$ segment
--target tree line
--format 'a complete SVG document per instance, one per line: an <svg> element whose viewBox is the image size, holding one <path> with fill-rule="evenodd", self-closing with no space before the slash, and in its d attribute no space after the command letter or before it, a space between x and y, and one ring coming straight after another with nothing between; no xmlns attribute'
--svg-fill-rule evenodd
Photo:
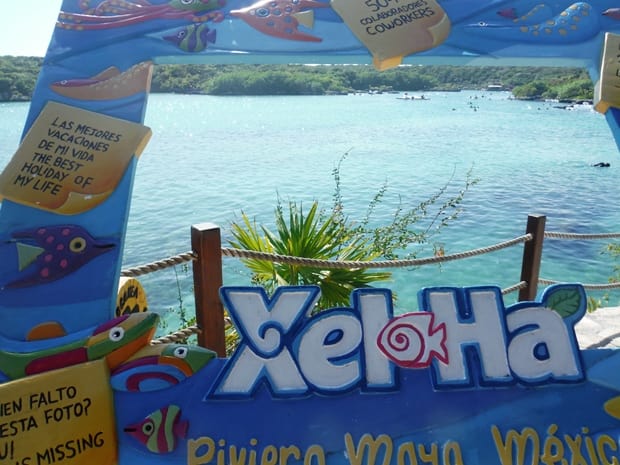
<svg viewBox="0 0 620 465"><path fill-rule="evenodd" d="M404 66L381 72L368 65L322 65L318 66L296 65L166 65L155 65L151 89L152 93L190 93L216 95L320 95L370 91L423 91L481 89L498 84L512 91L516 98L555 98L563 100L592 100L593 85L586 71L580 68L472 66L431 65ZM19 57L5 56L0 58L0 101L29 101L32 95L43 59L38 57Z"/></svg>

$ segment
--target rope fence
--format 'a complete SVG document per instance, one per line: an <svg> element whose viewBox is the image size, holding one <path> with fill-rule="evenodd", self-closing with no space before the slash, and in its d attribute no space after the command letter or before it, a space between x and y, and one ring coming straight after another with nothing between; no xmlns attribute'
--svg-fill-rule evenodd
<svg viewBox="0 0 620 465"><path fill-rule="evenodd" d="M152 341L156 344L186 340L190 335L198 334L200 345L206 346L206 340L217 336L219 341L217 347L222 345L224 328L230 326L230 322L225 316L216 289L202 289L207 286L220 286L214 276L218 276L221 282L221 257L262 260L307 267L327 269L351 269L416 267L453 261L479 256L519 245L524 243L524 254L520 281L502 290L504 295L519 291L519 300L529 300L535 296L537 284L548 285L557 284L563 282L538 277L541 258L543 240L607 240L620 239L620 233L584 234L550 231L544 231L545 217L528 217L528 229L525 234L508 240L487 246L466 251L438 256L420 258L372 261L346 261L324 260L268 253L241 249L222 247L218 227L205 223L206 229L192 228L192 246L193 250L150 263L122 270L121 277L136 277L193 261L196 301L197 324ZM223 334L205 335L211 315L200 317L201 311L198 307L201 301L208 301L207 308L202 309L202 313L212 313L218 315L217 320L210 320L217 325L216 331ZM595 291L602 291L620 288L620 283L610 283L600 284L582 284L585 289ZM205 240L205 231L212 235L215 229L218 235ZM211 256L207 261L205 255ZM211 267L208 271L204 267Z"/></svg>
<svg viewBox="0 0 620 465"><path fill-rule="evenodd" d="M357 261L331 261L268 253L249 250L222 247L221 251L223 256L232 258L265 260L285 264L305 265L311 267L330 269L382 268L414 267L463 259L485 254L504 249L531 240L531 235L528 234L509 240L488 246L467 251L439 256L428 257L419 259L375 261L371 262ZM197 259L197 255L193 252L189 251L157 261L121 270L121 277L137 277L192 261ZM552 232L545 232L545 238L571 240L587 240L616 239L620 238L620 233L604 234L579 234ZM583 284L585 289L594 290L620 289L620 282L616 283L594 284ZM527 284L522 281L502 290L503 294L509 294L523 288ZM539 278L538 284L549 285L561 283L563 281Z"/></svg>
<svg viewBox="0 0 620 465"><path fill-rule="evenodd" d="M310 267L328 269L354 269L414 267L463 259L486 254L526 242L532 239L531 233L507 241L476 249L452 254L415 259L401 259L377 261L333 261L307 258L303 257L283 255L249 250L221 247L222 256L243 259L253 259L269 261L277 263L299 265ZM193 252L186 252L175 256L121 271L121 276L128 277L135 277L171 267L197 259L197 255Z"/></svg>
<svg viewBox="0 0 620 465"><path fill-rule="evenodd" d="M377 261L331 261L281 255L238 249L222 248L222 254L225 256L239 258L249 258L265 260L281 263L299 265L310 267L332 269L383 268L415 267L429 264L440 263L468 258L493 252L525 242L532 239L532 235L526 234L516 238L489 246L458 253L429 257L418 259L401 259Z"/></svg>
<svg viewBox="0 0 620 465"><path fill-rule="evenodd" d="M613 239L620 239L620 233L612 233L590 234L568 233L560 232L546 231L544 234L545 238L551 239L574 240L590 240Z"/></svg>
<svg viewBox="0 0 620 465"><path fill-rule="evenodd" d="M123 277L137 277L154 272L192 261L197 259L197 255L192 251L183 253L157 261L135 267L122 270L120 274Z"/></svg>

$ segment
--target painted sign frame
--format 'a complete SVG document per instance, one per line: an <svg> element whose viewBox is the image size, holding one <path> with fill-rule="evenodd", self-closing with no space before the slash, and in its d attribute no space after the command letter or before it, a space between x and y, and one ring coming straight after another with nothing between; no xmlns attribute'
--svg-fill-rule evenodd
<svg viewBox="0 0 620 465"><path fill-rule="evenodd" d="M304 465L445 464L616 464L620 459L618 429L620 414L620 361L615 350L579 350L573 328L587 307L583 288L578 284L550 287L538 300L505 307L499 289L491 286L422 289L417 313L394 316L389 289L354 290L350 306L312 315L317 287L282 288L269 297L262 288L223 288L220 295L242 337L238 350L225 360L206 349L180 344L151 345L158 316L149 312L115 315L127 218L137 164L152 132L143 123L155 63L357 63L384 69L402 64L535 65L584 67L596 84L596 106L606 119L616 143L620 148L620 119L617 83L620 10L614 0L592 2L511 0L122 0L64 0L32 99L20 146L0 177L0 441L0 461L11 465L78 464ZM51 418L69 431L40 449L34 448L50 430L38 426ZM99 424L103 433L81 441L72 437ZM85 376L106 389L101 393L79 383ZM65 411L87 419L86 426L63 415ZM32 391L34 396L20 397L14 393ZM59 385L47 392L41 385Z"/></svg>

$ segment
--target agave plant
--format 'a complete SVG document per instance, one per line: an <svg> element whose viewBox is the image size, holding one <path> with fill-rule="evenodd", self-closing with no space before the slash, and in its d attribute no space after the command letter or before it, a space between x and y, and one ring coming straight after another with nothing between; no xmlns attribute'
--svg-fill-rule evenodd
<svg viewBox="0 0 620 465"><path fill-rule="evenodd" d="M356 234L338 212L327 214L319 209L318 201L314 201L309 210L305 213L302 203L289 202L287 215L282 203L279 199L275 212L275 232L263 225L259 226L242 212L240 222L232 222L231 227L233 238L230 242L232 247L275 254L331 261L371 261L380 257L369 238ZM251 271L253 283L263 286L269 292L273 292L277 286L317 284L321 290L321 297L318 303L318 310L332 307L348 305L351 291L356 288L368 287L377 282L390 280L392 274L362 267L352 268L331 268L297 263L282 263L251 258L242 260Z"/></svg>

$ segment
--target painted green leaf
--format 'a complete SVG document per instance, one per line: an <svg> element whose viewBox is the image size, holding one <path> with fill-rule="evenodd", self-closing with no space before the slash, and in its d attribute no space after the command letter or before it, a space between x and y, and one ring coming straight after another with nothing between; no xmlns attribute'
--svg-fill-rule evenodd
<svg viewBox="0 0 620 465"><path fill-rule="evenodd" d="M579 311L581 307L581 295L578 289L574 288L562 288L550 293L547 297L545 304L546 307L552 309L562 316L562 318L567 318Z"/></svg>

